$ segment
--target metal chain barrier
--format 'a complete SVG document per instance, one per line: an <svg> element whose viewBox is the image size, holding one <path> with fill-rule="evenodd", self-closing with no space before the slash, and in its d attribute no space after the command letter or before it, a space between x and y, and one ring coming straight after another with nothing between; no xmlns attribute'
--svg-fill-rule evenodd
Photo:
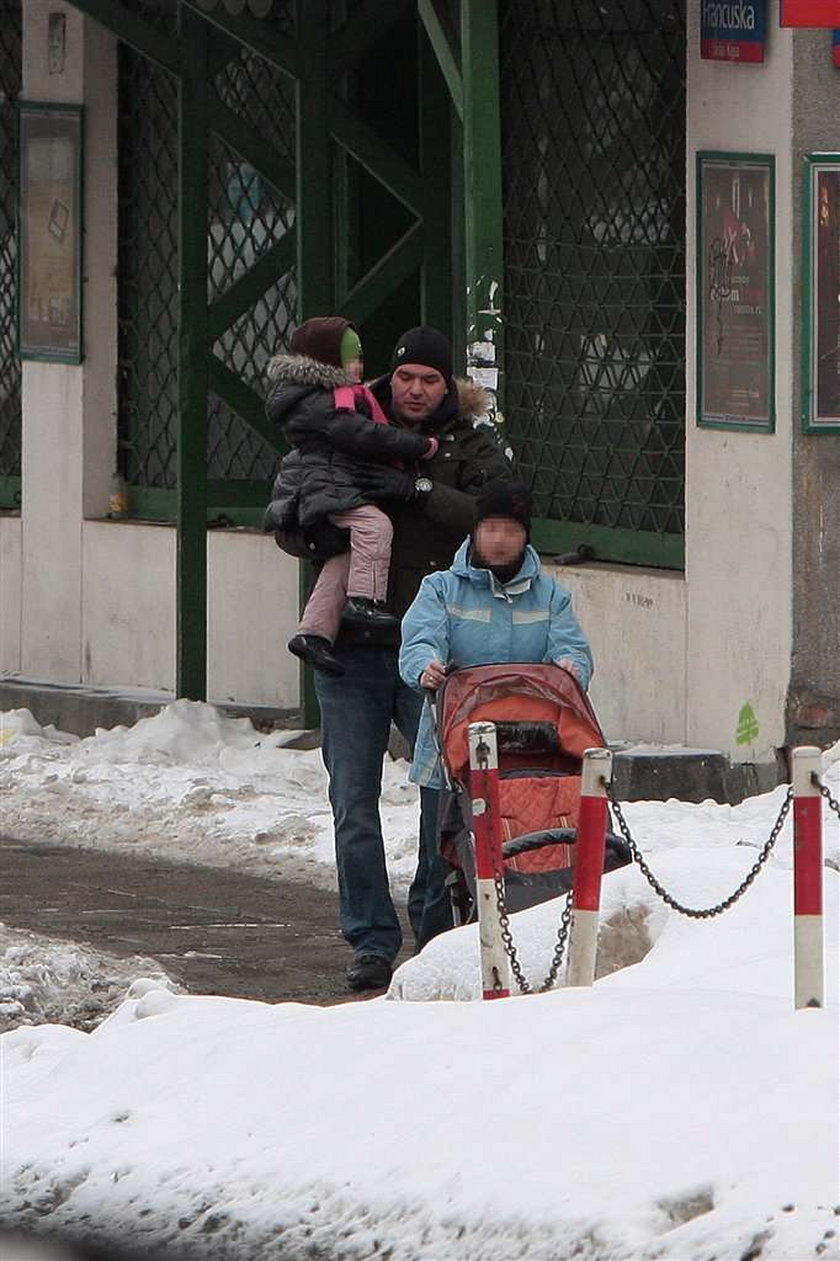
<svg viewBox="0 0 840 1261"><path fill-rule="evenodd" d="M521 994L529 994L535 992L523 973L510 928L510 921L505 905L505 894L503 877L497 873L494 879L497 907L503 943L511 965L511 969ZM570 890L566 897L560 922L550 970L545 980L536 992L543 993L553 988L563 959L570 926L572 907L572 894ZM499 981L494 988L502 989Z"/></svg>
<svg viewBox="0 0 840 1261"><path fill-rule="evenodd" d="M673 909L689 918L706 919L719 915L735 904L751 885L766 862L779 836L790 809L794 790L789 786L778 816L767 841L762 848L756 861L740 885L728 898L711 908L699 909L686 907L673 898L658 881L648 866L634 840L610 782L602 780L617 823L636 863L655 892Z"/></svg>
<svg viewBox="0 0 840 1261"><path fill-rule="evenodd" d="M675 911L690 918L709 919L721 914L735 904L752 884L766 863L780 835L793 801L793 788L789 786L772 829L755 862L743 881L729 897L711 908L692 908L684 906L668 893L648 866L632 835L610 781L602 780L617 823L634 861L658 896ZM521 994L529 994L535 992L523 973L511 932L509 916L506 909L503 877L498 874L494 878L497 909L503 943L511 965L511 970ZM568 892L562 912L550 970L545 980L536 992L547 992L554 986L563 960L569 932L572 910L572 891ZM812 781L833 812L840 818L840 804L814 773ZM497 975L494 989L501 990L501 983Z"/></svg>
<svg viewBox="0 0 840 1261"><path fill-rule="evenodd" d="M840 804L832 795L826 785L823 784L815 772L810 779L813 785L818 788L820 794L827 802L831 810L840 817Z"/></svg>

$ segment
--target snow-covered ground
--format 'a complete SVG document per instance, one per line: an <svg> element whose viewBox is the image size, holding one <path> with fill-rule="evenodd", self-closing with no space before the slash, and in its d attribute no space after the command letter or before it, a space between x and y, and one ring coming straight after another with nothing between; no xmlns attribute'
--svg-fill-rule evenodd
<svg viewBox="0 0 840 1261"><path fill-rule="evenodd" d="M122 1001L131 982L136 978L152 976L164 987L177 988L156 960L139 956L119 957L89 947L10 927L0 922L0 1032L24 1024L63 1023L85 1030L93 1029Z"/></svg>
<svg viewBox="0 0 840 1261"><path fill-rule="evenodd" d="M20 1027L0 1038L4 1078L3 1159L0 1219L13 1227L121 1238L189 1257L422 1261L795 1261L837 1257L840 1227L837 968L838 820L825 804L827 1007L793 1010L791 835L789 822L755 884L733 908L710 922L682 918L660 903L634 866L604 878L600 979L591 987L492 1003L431 1000L476 997L478 939L472 926L446 934L397 971L388 998L327 1008L178 995L154 979L135 981L125 1002L91 1034L58 1025ZM0 808L7 832L55 840L94 845L126 845L175 857L290 869L304 856L313 870L327 868L331 854L324 784L317 754L294 752L204 707L180 703L133 728L74 742L41 730L21 711L7 720L2 748ZM678 899L697 907L715 904L741 883L778 814L784 788L737 806L633 803L625 813L654 872ZM387 763L385 823L392 871L403 881L412 868L417 806L402 765ZM559 914L556 901L512 917L525 972L538 984L548 968ZM824 781L840 797L839 747L824 758Z"/></svg>
<svg viewBox="0 0 840 1261"><path fill-rule="evenodd" d="M0 815L3 831L22 840L47 841L159 856L334 884L333 839L326 778L319 750L303 751L283 747L301 733L285 731L259 734L247 718L231 719L206 703L180 700L129 728L116 727L83 739L40 726L26 709L0 713ZM780 787L774 793L749 799L735 808L710 801L698 806L677 801L629 803L624 811L645 852L700 842L703 846L762 845L785 791ZM418 793L407 777L407 763L385 757L381 806L389 870L398 888L411 880L416 862ZM835 830L828 827L826 845L827 861L840 867L840 848ZM790 861L791 829L788 820L777 851ZM829 766L840 756L840 745L825 758Z"/></svg>
<svg viewBox="0 0 840 1261"><path fill-rule="evenodd" d="M326 778L319 750L301 751L282 747L300 732L257 733L248 719L231 719L209 704L180 700L129 728L116 727L83 739L40 726L25 708L0 714L0 814L4 831L21 839L116 849L250 871L265 875L289 876L334 885L333 842ZM390 871L398 885L410 881L416 863L418 790L408 782L406 762L385 759L382 804Z"/></svg>

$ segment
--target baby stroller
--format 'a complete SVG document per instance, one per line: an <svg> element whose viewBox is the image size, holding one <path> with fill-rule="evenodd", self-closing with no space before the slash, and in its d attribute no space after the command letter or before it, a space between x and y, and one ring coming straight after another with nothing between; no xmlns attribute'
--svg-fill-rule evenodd
<svg viewBox="0 0 840 1261"><path fill-rule="evenodd" d="M463 668L448 675L437 695L434 718L444 778L439 823L442 858L452 869L448 879L455 924L467 923L475 914L475 862L469 770L468 728L471 723L491 720L496 726L499 773L499 802L503 833L503 854L507 911L517 911L565 893L572 887L576 830L580 801L583 755L587 748L601 748L607 745L588 699L570 673L552 664L514 663ZM604 871L614 870L631 862L630 850L618 836L607 833Z"/></svg>

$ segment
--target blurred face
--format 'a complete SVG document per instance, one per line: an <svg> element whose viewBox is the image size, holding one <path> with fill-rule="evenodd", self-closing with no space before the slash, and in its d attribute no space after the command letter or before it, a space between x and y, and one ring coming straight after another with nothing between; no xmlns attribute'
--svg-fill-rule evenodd
<svg viewBox="0 0 840 1261"><path fill-rule="evenodd" d="M508 517L489 517L479 523L474 530L474 550L488 568L503 568L510 565L518 559L526 544L526 531L520 522Z"/></svg>
<svg viewBox="0 0 840 1261"><path fill-rule="evenodd" d="M393 373L391 379L391 395L394 412L402 419L409 423L417 424L436 411L441 404L447 392L447 383L442 374L433 368L415 364L401 364Z"/></svg>
<svg viewBox="0 0 840 1261"><path fill-rule="evenodd" d="M351 383L360 383L363 379L364 367L363 360L360 356L350 360L343 366Z"/></svg>

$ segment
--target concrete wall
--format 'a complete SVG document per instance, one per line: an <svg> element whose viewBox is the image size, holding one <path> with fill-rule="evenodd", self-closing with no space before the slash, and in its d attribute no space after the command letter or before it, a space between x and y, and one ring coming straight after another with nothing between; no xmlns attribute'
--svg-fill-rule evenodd
<svg viewBox="0 0 840 1261"><path fill-rule="evenodd" d="M840 434L804 434L796 422L793 428L793 610L794 640L787 737L790 742L826 744L840 737ZM793 152L797 167L808 153L840 151L840 75L828 56L828 32L803 30L794 32ZM793 262L798 275L802 256L802 182L797 178L794 189ZM800 399L802 385L799 356L794 361L795 399ZM798 328L802 317L798 305L795 314Z"/></svg>
<svg viewBox="0 0 840 1261"><path fill-rule="evenodd" d="M168 526L93 520L84 522L82 682L93 685L174 689L176 665L175 529ZM208 696L213 700L294 708L298 702L298 666L284 647L297 621L297 564L278 550L271 539L248 530L210 532L208 551Z"/></svg>
<svg viewBox="0 0 840 1261"><path fill-rule="evenodd" d="M575 612L592 645L596 669L589 694L606 736L611 740L669 744L686 744L687 719L685 682L686 588L682 573L628 566L595 565L550 570L571 591Z"/></svg>
<svg viewBox="0 0 840 1261"><path fill-rule="evenodd" d="M795 410L792 364L794 349L792 258L793 223L791 133L793 56L791 31L778 29L774 5L768 18L768 59L764 65L733 65L699 60L700 0L689 0L687 189L688 193L687 427L686 432L687 495L686 558L687 605L686 684L688 703L686 740L691 744L717 746L739 761L772 761L774 748L784 742L784 710L792 646L791 557L791 449ZM776 336L775 434L703 430L696 426L695 165L697 149L776 155ZM758 723L758 736L742 745L735 740L740 710L749 704Z"/></svg>
<svg viewBox="0 0 840 1261"><path fill-rule="evenodd" d="M22 535L21 646L20 669L26 674L70 682L79 681L81 670L83 575L82 525L84 513L106 511L109 480L115 464L116 364L116 41L70 6L48 0L27 0L24 7L23 98L85 104L85 147L84 364L22 363ZM48 65L47 19L50 12L64 12L66 20L66 52L63 72L51 74Z"/></svg>
<svg viewBox="0 0 840 1261"><path fill-rule="evenodd" d="M298 622L298 563L278 550L272 537L241 531L217 531L210 534L208 561L208 696L221 701L254 702L286 708L297 706L299 698L299 662L285 648Z"/></svg>
<svg viewBox="0 0 840 1261"><path fill-rule="evenodd" d="M22 573L21 548L21 523L19 518L8 514L0 514L0 671L21 672L21 596Z"/></svg>

